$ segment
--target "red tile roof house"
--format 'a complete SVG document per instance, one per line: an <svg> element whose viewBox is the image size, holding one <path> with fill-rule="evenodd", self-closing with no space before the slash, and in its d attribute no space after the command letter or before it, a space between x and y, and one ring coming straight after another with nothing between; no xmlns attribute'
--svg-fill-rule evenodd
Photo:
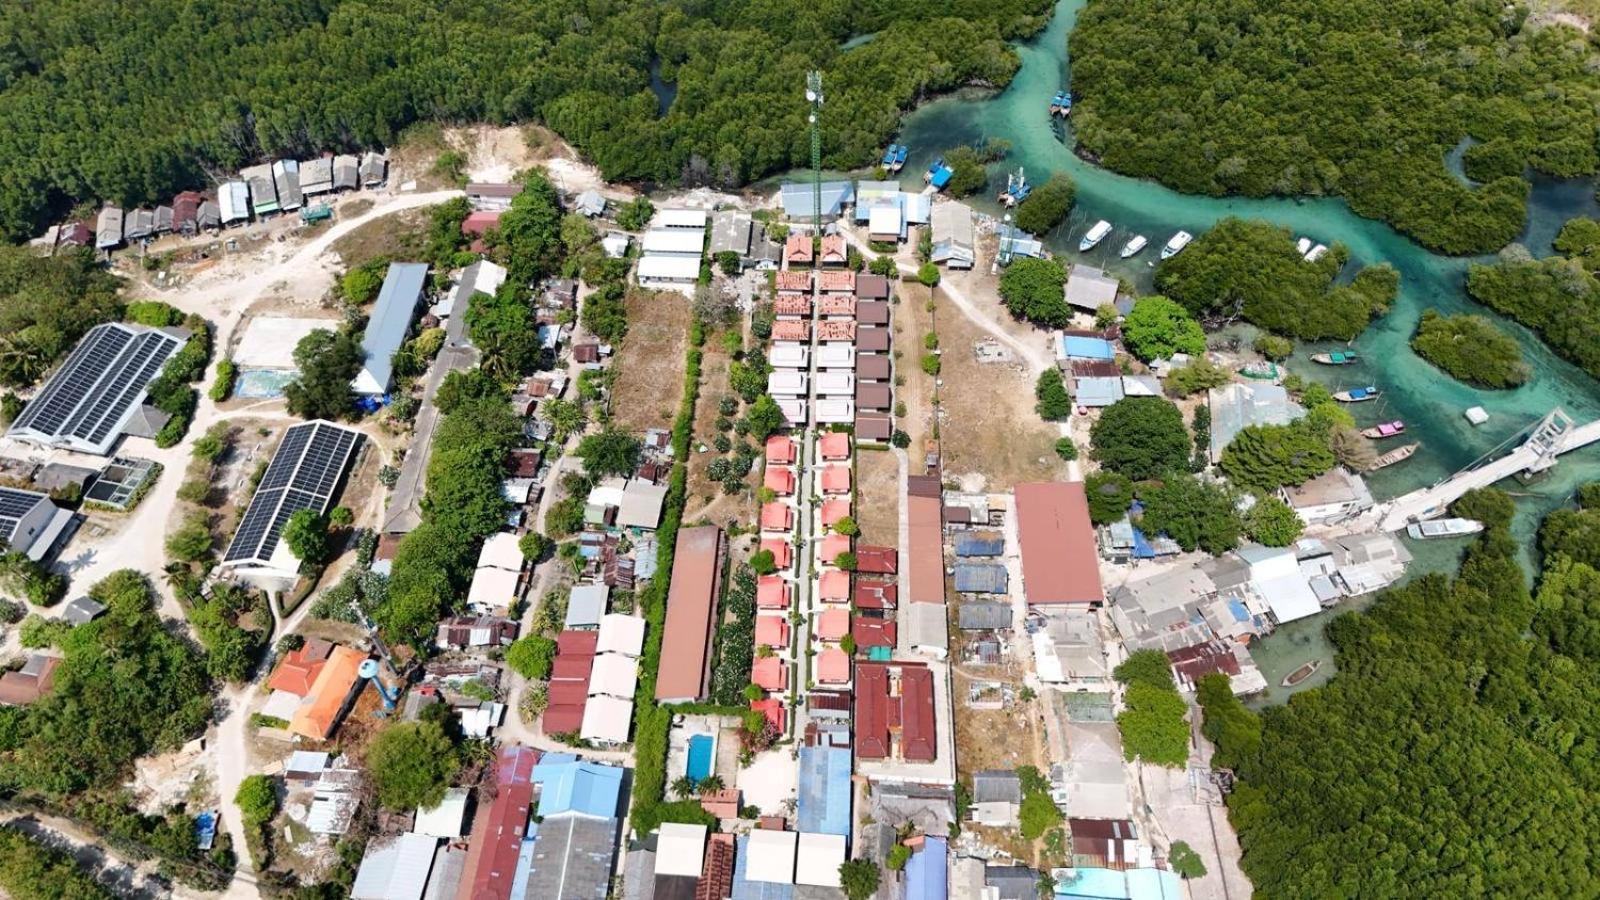
<svg viewBox="0 0 1600 900"><path fill-rule="evenodd" d="M816 679L819 684L848 684L851 679L851 659L842 650L834 647L827 647L816 656Z"/></svg>
<svg viewBox="0 0 1600 900"><path fill-rule="evenodd" d="M812 288L812 272L808 270L785 270L775 273L775 287L780 292L794 292L809 293Z"/></svg>
<svg viewBox="0 0 1600 900"><path fill-rule="evenodd" d="M851 577L849 573L841 570L831 569L821 573L818 585L818 599L825 602L842 603L848 602L851 597Z"/></svg>
<svg viewBox="0 0 1600 900"><path fill-rule="evenodd" d="M848 254L845 237L841 234L823 235L821 242L821 264L844 266L848 261ZM854 289L854 272L851 273L850 290Z"/></svg>
<svg viewBox="0 0 1600 900"><path fill-rule="evenodd" d="M824 610L816 619L816 637L825 641L838 641L848 634L850 629L850 616L848 608L841 607Z"/></svg>
<svg viewBox="0 0 1600 900"><path fill-rule="evenodd" d="M838 556L851 550L852 541L850 537L842 534L832 533L825 536L821 542L818 554L820 561L826 565L833 565Z"/></svg>
<svg viewBox="0 0 1600 900"><path fill-rule="evenodd" d="M787 496L793 494L795 487L795 472L790 468L778 466L768 466L765 471L763 482L764 486L780 496Z"/></svg>
<svg viewBox="0 0 1600 900"><path fill-rule="evenodd" d="M791 264L811 264L814 259L813 237L808 233L794 232L787 237L784 249L784 260Z"/></svg>
<svg viewBox="0 0 1600 900"><path fill-rule="evenodd" d="M757 607L761 609L788 609L791 604L789 584L777 575L768 575L758 578Z"/></svg>
<svg viewBox="0 0 1600 900"><path fill-rule="evenodd" d="M668 595L659 674L656 686L656 700L663 703L696 701L706 697L710 673L709 654L713 625L720 595L720 578L726 547L721 530L713 525L683 528L678 534Z"/></svg>
<svg viewBox="0 0 1600 900"><path fill-rule="evenodd" d="M858 545L857 550L857 566L855 571L860 574L871 574L892 575L898 573L898 551L894 548L872 545Z"/></svg>
<svg viewBox="0 0 1600 900"><path fill-rule="evenodd" d="M786 320L779 320L774 323L771 336L773 341L797 341L801 342L808 341L810 337L810 323L806 321Z"/></svg>
<svg viewBox="0 0 1600 900"><path fill-rule="evenodd" d="M834 319L825 319L820 322L818 328L818 340L826 342L850 342L856 340L857 332L856 323L852 320Z"/></svg>
<svg viewBox="0 0 1600 900"><path fill-rule="evenodd" d="M755 617L754 640L757 645L765 645L779 649L786 648L789 643L789 626L787 620L782 616L765 615Z"/></svg>
<svg viewBox="0 0 1600 900"><path fill-rule="evenodd" d="M817 305L819 315L826 317L855 318L856 302L854 297L847 295L825 295L820 298ZM843 273L824 273L823 280L826 284L828 274L845 274Z"/></svg>
<svg viewBox="0 0 1600 900"><path fill-rule="evenodd" d="M855 580L852 598L854 606L861 610L881 610L897 608L898 590L897 584L892 581L882 581L857 577Z"/></svg>
<svg viewBox="0 0 1600 900"><path fill-rule="evenodd" d="M1074 604L1097 607L1105 601L1099 570L1098 551L1083 484L1078 482L1037 482L1018 484L1015 490L1015 510L1021 554L1023 588L1028 605Z"/></svg>
<svg viewBox="0 0 1600 900"><path fill-rule="evenodd" d="M493 782L479 796L493 798L491 802L482 803L473 823L471 844L464 866L464 873L455 896L458 900L510 900L518 862L518 857L528 825L534 793L532 771L540 756L538 750L513 744L499 749L493 771Z"/></svg>
<svg viewBox="0 0 1600 900"><path fill-rule="evenodd" d="M760 515L760 522L762 531L783 532L789 532L793 526L794 508L775 501L762 505Z"/></svg>
<svg viewBox="0 0 1600 900"><path fill-rule="evenodd" d="M784 570L789 568L793 560L793 549L791 544L786 540L778 538L769 538L761 541L760 550L769 551L773 553L775 564L779 570Z"/></svg>
<svg viewBox="0 0 1600 900"><path fill-rule="evenodd" d="M851 453L849 436L842 432L828 432L823 434L819 440L819 452L823 460L828 462L849 461Z"/></svg>
<svg viewBox="0 0 1600 900"><path fill-rule="evenodd" d="M824 271L819 274L819 289L825 293L837 293L850 294L853 306L853 296L856 285L856 273L849 270L841 271ZM825 238L824 249L824 264L831 263L827 258L827 239Z"/></svg>
<svg viewBox="0 0 1600 900"><path fill-rule="evenodd" d="M808 294L778 294L773 303L774 313L779 316L809 317L812 310L812 300Z"/></svg>
<svg viewBox="0 0 1600 900"><path fill-rule="evenodd" d="M856 751L858 758L869 760L899 758L912 762L933 762L937 757L934 698L932 673L924 664L903 662L891 663L862 662L857 665L855 688L856 706L854 720Z"/></svg>
<svg viewBox="0 0 1600 900"><path fill-rule="evenodd" d="M768 438L765 445L765 456L767 464L787 465L795 463L796 449L794 441L788 437L779 435Z"/></svg>
<svg viewBox="0 0 1600 900"><path fill-rule="evenodd" d="M753 665L751 678L752 682L764 690L773 693L784 691L788 686L788 663L775 656L756 659Z"/></svg>
<svg viewBox="0 0 1600 900"><path fill-rule="evenodd" d="M541 718L541 728L546 735L573 733L580 731L587 702L588 688L598 641L598 631L565 630L559 634L557 640L557 653L548 687L547 706Z"/></svg>
<svg viewBox="0 0 1600 900"><path fill-rule="evenodd" d="M851 468L846 465L827 465L820 468L819 482L822 494L849 494L851 490Z"/></svg>
<svg viewBox="0 0 1600 900"><path fill-rule="evenodd" d="M938 476L910 476L907 480L908 506L908 598L910 602L945 603L944 563L943 556L942 486Z"/></svg>
<svg viewBox="0 0 1600 900"><path fill-rule="evenodd" d="M887 620L857 616L851 620L851 634L858 649L865 649L878 646L893 648L897 645L897 626L895 622Z"/></svg>
<svg viewBox="0 0 1600 900"><path fill-rule="evenodd" d="M825 527L831 528L838 524L842 519L851 516L851 501L847 498L831 498L823 501L820 507L821 524Z"/></svg>

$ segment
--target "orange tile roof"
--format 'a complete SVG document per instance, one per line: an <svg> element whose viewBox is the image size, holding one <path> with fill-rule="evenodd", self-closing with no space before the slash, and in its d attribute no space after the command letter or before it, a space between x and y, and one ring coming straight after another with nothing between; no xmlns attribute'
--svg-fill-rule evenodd
<svg viewBox="0 0 1600 900"><path fill-rule="evenodd" d="M843 292L853 294L856 284L856 273L850 270L836 271L822 271L819 276L819 288L825 292ZM828 256L828 246L826 236L824 242L824 263L834 262ZM841 236L839 244L844 244ZM855 298L851 297L852 305Z"/></svg>
<svg viewBox="0 0 1600 900"><path fill-rule="evenodd" d="M794 490L795 474L791 469L779 466L770 466L766 468L763 485L781 495L792 494Z"/></svg>
<svg viewBox="0 0 1600 900"><path fill-rule="evenodd" d="M850 598L850 573L840 570L834 569L824 571L819 579L818 594L820 600L830 602L847 602Z"/></svg>
<svg viewBox="0 0 1600 900"><path fill-rule="evenodd" d="M850 659L842 650L835 648L829 648L822 651L817 657L817 679L819 683L841 684L850 681Z"/></svg>
<svg viewBox="0 0 1600 900"><path fill-rule="evenodd" d="M838 494L849 493L851 489L851 469L846 465L830 465L821 468L821 490L827 494Z"/></svg>
<svg viewBox="0 0 1600 900"><path fill-rule="evenodd" d="M282 690L303 698L310 693L319 674L326 664L326 659L308 659L308 646L304 646L288 653L273 671L267 684L270 690Z"/></svg>
<svg viewBox="0 0 1600 900"><path fill-rule="evenodd" d="M784 256L788 262L810 262L814 259L813 241L812 236L806 233L796 232L789 235L785 243ZM823 245L826 246L826 238Z"/></svg>
<svg viewBox="0 0 1600 900"><path fill-rule="evenodd" d="M787 609L790 605L789 585L782 578L773 575L759 577L758 583L757 606L763 609Z"/></svg>
<svg viewBox="0 0 1600 900"><path fill-rule="evenodd" d="M762 530L777 531L787 531L791 528L793 519L793 509L780 502L775 501L763 505L760 514L760 522Z"/></svg>
<svg viewBox="0 0 1600 900"><path fill-rule="evenodd" d="M765 445L766 461L770 464L791 464L795 458L795 446L793 441L785 436L778 435L768 438Z"/></svg>
<svg viewBox="0 0 1600 900"><path fill-rule="evenodd" d="M785 690L788 685L788 667L786 663L777 657L768 657L755 660L752 670L752 682L767 691L775 692Z"/></svg>
<svg viewBox="0 0 1600 900"><path fill-rule="evenodd" d="M852 546L851 537L836 533L830 533L822 540L819 552L820 559L827 564L832 564L839 554L851 551Z"/></svg>
<svg viewBox="0 0 1600 900"><path fill-rule="evenodd" d="M818 617L816 628L816 636L822 640L837 641L849 633L850 627L849 611L845 608L836 608L823 611Z"/></svg>
<svg viewBox="0 0 1600 900"><path fill-rule="evenodd" d="M819 325L818 336L821 341L854 341L856 337L856 323L852 320L835 319L822 321ZM777 324L774 324L774 339L776 339Z"/></svg>
<svg viewBox="0 0 1600 900"><path fill-rule="evenodd" d="M808 270L784 270L776 273L775 283L778 291L790 291L809 292L812 285L812 273Z"/></svg>
<svg viewBox="0 0 1600 900"><path fill-rule="evenodd" d="M316 740L325 740L332 734L352 692L361 680L359 673L360 664L367 659L367 654L348 647L340 646L335 648L326 663L317 675L307 699L294 713L289 726L291 732Z"/></svg>
<svg viewBox="0 0 1600 900"><path fill-rule="evenodd" d="M831 498L823 501L820 509L821 521L824 527L831 527L835 525L842 519L851 515L851 501L847 498Z"/></svg>
<svg viewBox="0 0 1600 900"><path fill-rule="evenodd" d="M803 294L789 294L785 293L778 296L774 301L773 308L775 313L779 315L796 315L801 316L808 315L811 311L812 304L810 296Z"/></svg>
<svg viewBox="0 0 1600 900"><path fill-rule="evenodd" d="M788 622L781 616L768 616L755 617L755 642L759 645L764 645L780 648L787 647L789 642L789 629Z"/></svg>
<svg viewBox="0 0 1600 900"><path fill-rule="evenodd" d="M775 341L805 341L809 339L810 333L810 323L805 321L785 320L779 320L773 324L771 337Z"/></svg>
<svg viewBox="0 0 1600 900"><path fill-rule="evenodd" d="M837 461L848 460L850 456L850 445L849 436L842 432L827 432L820 438L819 448L822 458L827 461Z"/></svg>
<svg viewBox="0 0 1600 900"><path fill-rule="evenodd" d="M821 242L821 256L823 264L845 264L848 258L845 237L840 234L823 235ZM854 274L852 271L850 283L852 291L854 284Z"/></svg>
<svg viewBox="0 0 1600 900"><path fill-rule="evenodd" d="M775 563L779 569L787 569L792 561L792 546L785 540L773 538L761 541L760 548L774 553Z"/></svg>
<svg viewBox="0 0 1600 900"><path fill-rule="evenodd" d="M700 803L706 812L719 819L729 819L738 818L740 794L738 788L726 788L717 791L700 794ZM713 841L708 850L713 851L708 855L713 858L719 854L714 849L717 845L716 838L727 837L731 839L733 835L724 835L712 834ZM720 891L711 891L707 896L720 900L723 895ZM730 865L727 877L731 889L732 870ZM712 866L708 863L705 868L709 870ZM707 879L703 875L702 884Z"/></svg>
<svg viewBox="0 0 1600 900"><path fill-rule="evenodd" d="M854 296L842 295L826 295L821 297L817 305L819 314L826 316L854 317L856 309L856 302ZM824 273L824 275L831 274L841 274L839 273Z"/></svg>

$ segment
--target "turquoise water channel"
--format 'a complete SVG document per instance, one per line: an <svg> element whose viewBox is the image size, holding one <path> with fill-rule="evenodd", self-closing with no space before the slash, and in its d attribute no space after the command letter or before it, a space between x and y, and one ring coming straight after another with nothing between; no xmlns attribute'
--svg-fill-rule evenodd
<svg viewBox="0 0 1600 900"><path fill-rule="evenodd" d="M1341 200L1215 198L1180 194L1153 183L1111 173L1081 159L1069 150L1070 129L1053 122L1046 109L1051 95L1070 84L1068 37L1085 0L1061 0L1046 31L1018 49L1023 64L1012 84L1000 94L968 92L931 103L909 116L900 139L913 149L905 171L907 188L921 189L920 175L932 159L960 145L997 137L1011 142L1009 158L991 168L991 196L976 198L974 206L997 216L1001 211L993 199L1009 170L1021 165L1034 184L1063 171L1077 182L1077 201L1069 220L1043 238L1059 257L1098 265L1148 289L1158 248L1179 228L1197 234L1228 215L1269 220L1322 244L1342 243L1352 251L1352 267L1387 262L1401 272L1400 296L1391 311L1354 342L1363 363L1338 369L1310 364L1308 355L1333 345L1300 345L1289 368L1336 388L1376 384L1385 392L1380 401L1351 408L1361 424L1400 418L1424 448L1410 460L1371 476L1370 485L1380 499L1426 486L1466 466L1559 405L1581 422L1600 417L1600 383L1550 353L1532 333L1495 315L1465 295L1464 279L1469 260L1434 255L1381 223L1355 216ZM1528 384L1513 391L1477 391L1444 375L1412 353L1407 345L1424 308L1449 313L1467 311L1493 316L1518 337L1535 374ZM1546 512L1567 502L1578 484L1600 478L1600 448L1569 454L1553 472L1532 484L1504 483L1518 498L1517 534L1531 567L1535 529ZM1544 255L1564 220L1576 215L1600 216L1591 180L1535 182L1527 225L1519 242ZM1256 657L1280 701L1289 692L1275 686L1304 661L1331 655L1322 633L1326 615L1288 625L1257 647ZM1413 573L1454 569L1462 545L1456 542L1410 543L1417 560ZM1075 252L1079 236L1099 218L1112 222L1117 230L1088 255ZM1151 246L1135 260L1119 261L1116 250L1134 233L1147 235ZM1475 404L1490 412L1490 422L1474 429L1461 413ZM1301 689L1326 681L1334 667L1327 663Z"/></svg>

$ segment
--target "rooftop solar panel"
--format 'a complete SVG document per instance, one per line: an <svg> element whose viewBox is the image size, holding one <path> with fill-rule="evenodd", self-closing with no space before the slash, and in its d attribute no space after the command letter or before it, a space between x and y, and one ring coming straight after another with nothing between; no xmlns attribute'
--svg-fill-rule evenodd
<svg viewBox="0 0 1600 900"><path fill-rule="evenodd" d="M43 495L38 493L9 488L0 488L0 518L14 520L19 519L33 509L40 501Z"/></svg>
<svg viewBox="0 0 1600 900"><path fill-rule="evenodd" d="M149 382L155 378L170 357L183 345L183 339L167 331L109 322L92 328L65 362L47 381L8 432L11 436L105 455L143 398Z"/></svg>
<svg viewBox="0 0 1600 900"><path fill-rule="evenodd" d="M293 426L284 435L224 557L224 564L265 564L272 558L287 522L301 508L325 512L361 436L359 432L319 420Z"/></svg>

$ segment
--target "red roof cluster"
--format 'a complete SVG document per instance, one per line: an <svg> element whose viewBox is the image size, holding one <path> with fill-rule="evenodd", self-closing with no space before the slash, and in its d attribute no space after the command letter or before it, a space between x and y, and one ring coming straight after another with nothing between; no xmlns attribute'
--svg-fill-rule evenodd
<svg viewBox="0 0 1600 900"><path fill-rule="evenodd" d="M507 900L511 896L519 852L528 822L534 789L532 771L540 756L538 750L520 745L503 746L498 752L494 768L493 791L484 793L494 798L491 803L481 806L472 829L473 840L465 866L463 886L471 885L470 896L478 900Z"/></svg>
<svg viewBox="0 0 1600 900"><path fill-rule="evenodd" d="M841 234L829 234L823 236L821 240L821 262L825 265L844 265L848 260L848 254L845 237ZM848 272L850 277L848 290L854 290L854 272Z"/></svg>
<svg viewBox="0 0 1600 900"><path fill-rule="evenodd" d="M857 566L855 572L863 574L879 574L892 575L898 572L898 552L895 548L862 544L857 547Z"/></svg>
<svg viewBox="0 0 1600 900"><path fill-rule="evenodd" d="M542 718L542 727L545 734L550 735L578 732L581 728L588 695L588 690L598 639L598 631L567 630L560 633L557 639L557 652L547 690L547 706Z"/></svg>
<svg viewBox="0 0 1600 900"><path fill-rule="evenodd" d="M776 273L775 284L778 291L783 292L810 292L812 285L812 273L808 270L784 270Z"/></svg>
<svg viewBox="0 0 1600 900"><path fill-rule="evenodd" d="M884 759L892 757L897 737L900 757L912 762L932 762L937 755L932 673L924 664L860 662L856 669L855 741L857 756L866 759Z"/></svg>
<svg viewBox="0 0 1600 900"><path fill-rule="evenodd" d="M1104 602L1097 547L1083 484L1078 482L1036 482L1016 485L1015 504L1025 594L1028 604L1075 604L1098 605Z"/></svg>
<svg viewBox="0 0 1600 900"><path fill-rule="evenodd" d="M856 337L856 323L852 320L834 319L836 320L825 320L819 323L818 338L823 341L854 341Z"/></svg>
<svg viewBox="0 0 1600 900"><path fill-rule="evenodd" d="M806 294L782 293L775 298L773 306L776 315L787 315L804 316L810 314L812 305L811 297Z"/></svg>
<svg viewBox="0 0 1600 900"><path fill-rule="evenodd" d="M796 341L803 342L809 340L810 334L810 323L806 321L786 320L778 320L773 324L771 338L775 341Z"/></svg>

